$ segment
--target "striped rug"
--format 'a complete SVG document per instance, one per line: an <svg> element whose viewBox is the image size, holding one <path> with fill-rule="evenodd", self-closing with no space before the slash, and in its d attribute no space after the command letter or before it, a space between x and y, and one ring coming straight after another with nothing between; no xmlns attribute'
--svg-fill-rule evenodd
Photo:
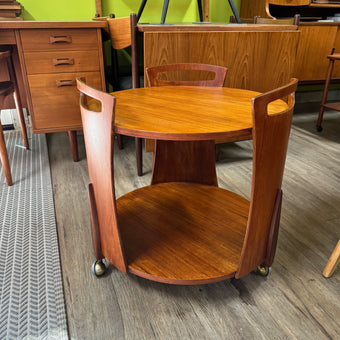
<svg viewBox="0 0 340 340"><path fill-rule="evenodd" d="M22 149L23 142L20 132L16 131L4 132L11 165L13 181L13 186L7 186L3 171L0 165L0 312L0 339L64 339L68 338L57 235L54 211L54 206L46 139L45 134L35 135L30 134L30 150Z"/></svg>

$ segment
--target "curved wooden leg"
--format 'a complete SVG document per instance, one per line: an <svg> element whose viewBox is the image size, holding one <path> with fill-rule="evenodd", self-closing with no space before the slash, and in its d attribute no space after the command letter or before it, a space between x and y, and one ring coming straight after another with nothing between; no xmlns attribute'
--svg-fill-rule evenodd
<svg viewBox="0 0 340 340"><path fill-rule="evenodd" d="M277 193L273 212L271 222L268 240L267 244L267 248L266 257L264 261L263 266L269 268L273 263L276 251L279 229L281 212L283 192L280 188Z"/></svg>
<svg viewBox="0 0 340 340"><path fill-rule="evenodd" d="M21 130L22 135L24 140L24 142L26 149L29 149L29 145L28 141L26 125L25 123L23 111L20 98L19 92L17 87L16 85L13 94L14 99L17 112L18 112L19 119Z"/></svg>
<svg viewBox="0 0 340 340"><path fill-rule="evenodd" d="M137 165L137 170L138 176L142 176L143 174L143 163L142 146L142 138L135 138L136 157Z"/></svg>
<svg viewBox="0 0 340 340"><path fill-rule="evenodd" d="M78 150L77 135L77 131L67 131L70 143L72 155L73 156L73 160L74 162L78 162L79 160Z"/></svg>
<svg viewBox="0 0 340 340"><path fill-rule="evenodd" d="M340 239L330 257L328 262L325 267L323 272L323 276L327 278L331 276L334 272L336 268L340 261Z"/></svg>
<svg viewBox="0 0 340 340"><path fill-rule="evenodd" d="M215 143L213 140L207 141L169 141L157 140L156 142L154 158L153 171L151 184L154 184L166 182L190 182L217 186L217 182L215 162Z"/></svg>
<svg viewBox="0 0 340 340"><path fill-rule="evenodd" d="M92 183L90 183L88 187L89 207L90 210L91 226L92 241L93 245L94 253L96 260L102 260L104 257L102 253L100 235L98 218L97 211L94 194L93 187Z"/></svg>
<svg viewBox="0 0 340 340"><path fill-rule="evenodd" d="M334 66L334 60L330 60L327 76L325 83L325 85L322 100L320 106L320 108L316 125L317 131L320 132L322 131L322 125L324 110L324 105L325 105L327 101L328 93L330 82L331 79Z"/></svg>
<svg viewBox="0 0 340 340"><path fill-rule="evenodd" d="M219 153L220 149L218 144L215 144L215 160L216 162L219 161Z"/></svg>
<svg viewBox="0 0 340 340"><path fill-rule="evenodd" d="M117 137L117 141L118 147L120 150L124 148L122 135L118 134L115 136Z"/></svg>
<svg viewBox="0 0 340 340"><path fill-rule="evenodd" d="M9 186L13 185L12 184L12 179L8 155L4 138L4 136L2 126L0 121L0 160L2 165L6 180Z"/></svg>
<svg viewBox="0 0 340 340"><path fill-rule="evenodd" d="M91 228L92 240L95 257L96 259L92 265L91 269L93 274L98 277L103 275L106 271L106 267L102 260L104 259L101 248L101 244L99 226L97 211L94 195L93 186L91 182L88 187L89 201L90 214L91 222Z"/></svg>

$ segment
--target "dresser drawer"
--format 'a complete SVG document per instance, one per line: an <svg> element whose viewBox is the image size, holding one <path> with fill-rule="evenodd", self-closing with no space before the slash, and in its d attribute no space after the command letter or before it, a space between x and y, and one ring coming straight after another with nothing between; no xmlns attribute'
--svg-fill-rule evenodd
<svg viewBox="0 0 340 340"><path fill-rule="evenodd" d="M81 119L79 107L79 92L76 86L76 77L83 77L86 83L98 89L101 89L101 81L100 72L80 72L78 73L65 73L49 74L29 75L28 78L34 112L33 125L33 130L46 130L50 129L64 131L81 128Z"/></svg>
<svg viewBox="0 0 340 340"><path fill-rule="evenodd" d="M99 71L100 69L98 50L92 50L90 51L66 51L44 52L25 52L25 59L27 74L56 73L70 72L91 71Z"/></svg>
<svg viewBox="0 0 340 340"><path fill-rule="evenodd" d="M43 51L78 50L98 50L97 29L27 29L20 32L22 44L24 52L31 51Z"/></svg>

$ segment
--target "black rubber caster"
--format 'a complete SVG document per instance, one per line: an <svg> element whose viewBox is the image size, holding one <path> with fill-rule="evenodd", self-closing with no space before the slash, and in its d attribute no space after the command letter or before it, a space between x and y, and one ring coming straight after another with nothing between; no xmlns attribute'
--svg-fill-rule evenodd
<svg viewBox="0 0 340 340"><path fill-rule="evenodd" d="M92 265L91 270L94 276L99 277L105 274L106 270L106 267L102 260L95 260Z"/></svg>
<svg viewBox="0 0 340 340"><path fill-rule="evenodd" d="M317 132L321 132L323 129L321 125L318 125L316 126Z"/></svg>

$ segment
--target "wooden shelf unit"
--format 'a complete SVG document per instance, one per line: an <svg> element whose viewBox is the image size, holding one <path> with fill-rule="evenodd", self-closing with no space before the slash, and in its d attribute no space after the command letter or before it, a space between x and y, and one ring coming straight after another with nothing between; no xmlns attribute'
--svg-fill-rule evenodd
<svg viewBox="0 0 340 340"><path fill-rule="evenodd" d="M330 16L334 16L335 13L340 13L340 4L331 4L323 3L321 4L313 3L309 0L269 0L267 9L267 0L242 0L241 5L240 16L244 18L252 18L257 15L267 17L270 15L277 18L288 17L292 17L296 14L300 14L301 20L298 28L301 33L298 46L294 71L294 77L298 78L301 83L309 84L320 83L324 83L327 74L328 64L327 57L335 47L335 51L340 51L340 22L320 22L317 20L323 20ZM333 75L335 79L340 79L340 65L335 66Z"/></svg>

